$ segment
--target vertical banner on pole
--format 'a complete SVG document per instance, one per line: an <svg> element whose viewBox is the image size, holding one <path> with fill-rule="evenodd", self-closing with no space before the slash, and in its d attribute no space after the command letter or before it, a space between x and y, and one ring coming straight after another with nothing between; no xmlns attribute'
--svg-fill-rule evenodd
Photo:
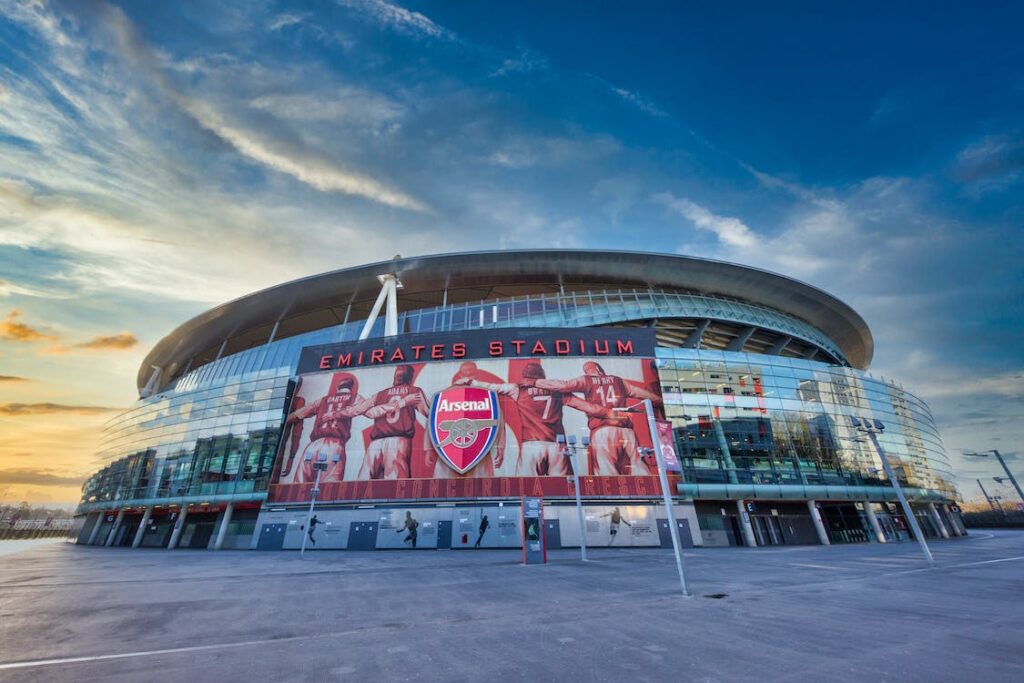
<svg viewBox="0 0 1024 683"><path fill-rule="evenodd" d="M672 422L661 420L656 420L657 434L661 449L662 457L666 471L681 472L681 464L676 453L672 426Z"/></svg>
<svg viewBox="0 0 1024 683"><path fill-rule="evenodd" d="M523 499L522 508L523 564L541 564L546 563L546 546L544 537L543 518L543 499L538 497L528 497Z"/></svg>

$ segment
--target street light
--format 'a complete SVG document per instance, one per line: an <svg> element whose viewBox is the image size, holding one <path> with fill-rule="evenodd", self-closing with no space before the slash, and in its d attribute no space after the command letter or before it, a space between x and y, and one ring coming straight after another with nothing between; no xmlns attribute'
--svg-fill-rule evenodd
<svg viewBox="0 0 1024 683"><path fill-rule="evenodd" d="M314 508L317 496L320 490L319 485L321 474L328 469L327 456L321 453L316 455L316 461L311 464L316 473L315 481L311 494L311 499L310 506L307 517L306 530L302 538L302 542L299 556L303 558L307 540L310 534L310 525L313 515ZM308 462L313 460L313 454L305 454L304 460ZM339 455L335 455L331 458L333 463L337 463L341 460Z"/></svg>
<svg viewBox="0 0 1024 683"><path fill-rule="evenodd" d="M978 485L993 511L994 512L998 510L1005 518L1006 514L1001 505L997 507L996 498L989 495L983 485L980 479L976 479Z"/></svg>
<svg viewBox="0 0 1024 683"><path fill-rule="evenodd" d="M648 453L653 451L656 460L670 534L673 545L678 573L682 590L684 597L692 597L686 581L682 555L678 537L678 530L673 511L669 486L659 437L655 421L653 405L650 399L645 399L641 402L625 408L612 408L616 412L636 412L636 408L642 404L647 416L648 427L653 445L653 449L640 449Z"/></svg>
<svg viewBox="0 0 1024 683"><path fill-rule="evenodd" d="M989 454L994 454L1000 463L1017 492L1020 497L1022 502L1024 502L1024 492L1013 475L999 451L995 449L988 450L990 451L976 452L969 452L964 454L965 456L972 457L988 457Z"/></svg>
<svg viewBox="0 0 1024 683"><path fill-rule="evenodd" d="M894 488L908 522L916 537L929 565L934 567L935 563L929 548L911 507L905 496L901 486L891 467L888 457L877 439L877 434L885 429L884 424L878 420L860 419L856 417L850 416L852 426L859 431L867 434L876 448L885 472Z"/></svg>
<svg viewBox="0 0 1024 683"><path fill-rule="evenodd" d="M585 450L589 448L590 442L590 436L581 436L581 444L577 445L576 436L571 434L567 436L559 433L556 438L558 444L562 447L564 456L570 458L572 467L577 513L580 532L581 561L587 562L585 530L579 482L579 472L577 450Z"/></svg>

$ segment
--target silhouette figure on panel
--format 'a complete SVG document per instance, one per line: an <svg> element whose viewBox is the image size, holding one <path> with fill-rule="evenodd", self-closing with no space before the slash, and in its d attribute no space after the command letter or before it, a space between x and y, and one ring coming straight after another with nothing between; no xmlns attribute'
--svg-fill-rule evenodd
<svg viewBox="0 0 1024 683"><path fill-rule="evenodd" d="M479 548L481 544L482 539L485 533L489 526L488 516L485 514L483 516L479 526L479 534L477 539L474 545L475 548Z"/></svg>

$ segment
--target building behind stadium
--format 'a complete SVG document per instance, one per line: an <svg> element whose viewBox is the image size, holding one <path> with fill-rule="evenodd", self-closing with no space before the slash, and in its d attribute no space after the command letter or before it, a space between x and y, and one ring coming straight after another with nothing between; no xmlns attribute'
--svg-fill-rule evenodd
<svg viewBox="0 0 1024 683"><path fill-rule="evenodd" d="M570 454L578 464L588 545L663 546L670 542L642 399L651 397L658 420L667 420L682 470L670 477L680 535L685 544L709 546L902 541L910 536L876 446L856 428L854 418L884 428L877 438L928 537L962 535L950 465L927 405L901 386L866 374L874 351L871 332L856 311L826 292L780 275L729 263L671 255L629 252L539 250L468 253L401 259L330 272L270 288L218 306L182 324L153 347L138 372L139 402L107 424L98 456L105 465L85 483L78 511L78 543L142 547L289 549L326 549L520 547L521 497L543 496L547 547L579 545ZM435 397L450 388L475 387L496 402L478 419L483 455L462 475L445 452L457 426L441 414L431 423ZM578 441L571 451L557 444L558 433ZM314 522L307 524L315 486Z"/></svg>

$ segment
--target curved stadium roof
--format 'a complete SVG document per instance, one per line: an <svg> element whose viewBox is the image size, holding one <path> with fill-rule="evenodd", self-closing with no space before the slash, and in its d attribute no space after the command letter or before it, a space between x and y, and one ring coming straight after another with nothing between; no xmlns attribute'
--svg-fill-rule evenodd
<svg viewBox="0 0 1024 683"><path fill-rule="evenodd" d="M785 276L745 266L702 258L655 253L584 250L522 250L473 252L402 258L328 272L277 285L217 306L185 322L158 342L141 364L137 379L140 389L147 383L152 365L163 368L165 382L189 364L193 369L213 360L219 352L230 354L266 341L274 325L278 323L277 339L343 323L350 304L349 322L366 318L381 288L377 275L397 273L404 287L399 294L399 307L407 310L524 294L594 286L666 289L726 297L768 307L800 319L825 333L840 349L854 368L867 369L873 355L873 340L867 324L851 307L824 291Z"/></svg>

